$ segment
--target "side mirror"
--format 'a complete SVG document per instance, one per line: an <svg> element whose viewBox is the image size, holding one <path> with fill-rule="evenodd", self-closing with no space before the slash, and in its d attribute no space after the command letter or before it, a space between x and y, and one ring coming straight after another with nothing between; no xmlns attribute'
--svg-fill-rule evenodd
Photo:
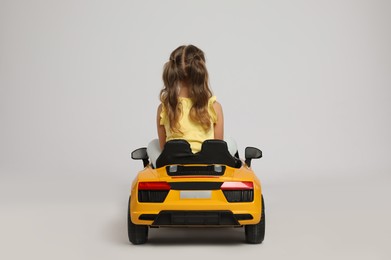
<svg viewBox="0 0 391 260"><path fill-rule="evenodd" d="M246 147L245 150L245 163L249 166L247 167L251 167L251 160L254 159L258 159L262 157L262 151L260 149L253 147Z"/></svg>
<svg viewBox="0 0 391 260"><path fill-rule="evenodd" d="M131 153L131 158L135 160L142 160L143 162L143 166L146 167L149 163L149 158L147 152L147 148L143 147L135 150Z"/></svg>

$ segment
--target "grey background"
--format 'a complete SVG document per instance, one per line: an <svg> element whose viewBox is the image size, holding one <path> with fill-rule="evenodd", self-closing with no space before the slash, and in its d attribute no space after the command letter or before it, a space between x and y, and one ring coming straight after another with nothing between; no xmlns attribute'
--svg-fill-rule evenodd
<svg viewBox="0 0 391 260"><path fill-rule="evenodd" d="M182 259L195 251L199 257L225 254L229 257L257 256L272 259L290 258L389 259L391 255L387 242L391 228L388 220L391 216L389 203L391 178L391 112L390 108L391 86L391 2L376 0L308 1L83 1L14 1L0 0L0 197L2 212L0 216L0 242L5 246L0 255L13 259L29 257L70 259L150 257L166 253ZM145 145L156 136L155 119L163 65L172 50L181 44L195 44L206 52L212 90L224 108L226 134L235 138L242 154L246 146L256 146L263 150L265 156L253 166L263 185L267 206L267 232L265 242L259 246L242 245L242 230L205 230L167 229L151 230L151 243L138 248L127 243L125 216L130 184L142 164L130 160L129 152Z"/></svg>

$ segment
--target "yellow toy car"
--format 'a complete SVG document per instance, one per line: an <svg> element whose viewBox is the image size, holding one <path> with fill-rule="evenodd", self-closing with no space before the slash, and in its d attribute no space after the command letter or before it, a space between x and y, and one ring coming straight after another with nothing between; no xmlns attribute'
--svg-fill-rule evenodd
<svg viewBox="0 0 391 260"><path fill-rule="evenodd" d="M127 212L128 220L128 233L129 241L133 244L142 244L148 241L148 227L244 227L246 242L253 244L263 243L265 232L265 210L260 181L251 169L251 159L262 158L262 151L253 147L246 147L245 152L245 161L240 160L237 153L235 157L229 153L226 142L219 140L207 140L203 142L201 151L195 154L192 153L189 143L184 140L173 140L166 143L162 152L156 162L156 168L150 163L146 148L139 148L131 153L132 159L143 161L144 169L140 171L132 183Z"/></svg>

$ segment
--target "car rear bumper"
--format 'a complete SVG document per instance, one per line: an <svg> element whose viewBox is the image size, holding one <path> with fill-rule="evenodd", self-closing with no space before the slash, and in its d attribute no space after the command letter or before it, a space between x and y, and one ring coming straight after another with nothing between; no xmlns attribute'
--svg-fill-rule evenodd
<svg viewBox="0 0 391 260"><path fill-rule="evenodd" d="M221 190L212 191L212 195L210 199L181 199L178 191L171 191L163 203L145 203L137 201L137 196L131 198L131 219L134 224L154 226L239 226L259 223L261 216L261 195L258 189L254 194L254 200L251 202L228 202Z"/></svg>
<svg viewBox="0 0 391 260"><path fill-rule="evenodd" d="M252 215L248 214L234 214L230 211L162 211L158 214L143 214L138 218L148 220L153 220L152 226L240 226L239 220L249 220L253 219Z"/></svg>

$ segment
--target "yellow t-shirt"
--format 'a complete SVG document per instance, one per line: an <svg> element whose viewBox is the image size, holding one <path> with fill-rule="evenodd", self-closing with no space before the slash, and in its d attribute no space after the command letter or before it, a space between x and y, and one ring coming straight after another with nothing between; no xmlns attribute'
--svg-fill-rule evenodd
<svg viewBox="0 0 391 260"><path fill-rule="evenodd" d="M212 104L216 101L216 97L212 96L208 102L208 111L211 118L211 128L207 131L204 130L201 125L191 120L189 114L193 103L190 98L179 97L179 102L183 111L179 120L179 124L181 133L171 132L169 121L164 105L162 105L162 110L160 116L160 125L163 125L165 127L166 135L166 142L175 139L183 139L189 142L193 153L199 152L201 149L202 142L208 139L214 139L214 125L217 121L217 116Z"/></svg>

